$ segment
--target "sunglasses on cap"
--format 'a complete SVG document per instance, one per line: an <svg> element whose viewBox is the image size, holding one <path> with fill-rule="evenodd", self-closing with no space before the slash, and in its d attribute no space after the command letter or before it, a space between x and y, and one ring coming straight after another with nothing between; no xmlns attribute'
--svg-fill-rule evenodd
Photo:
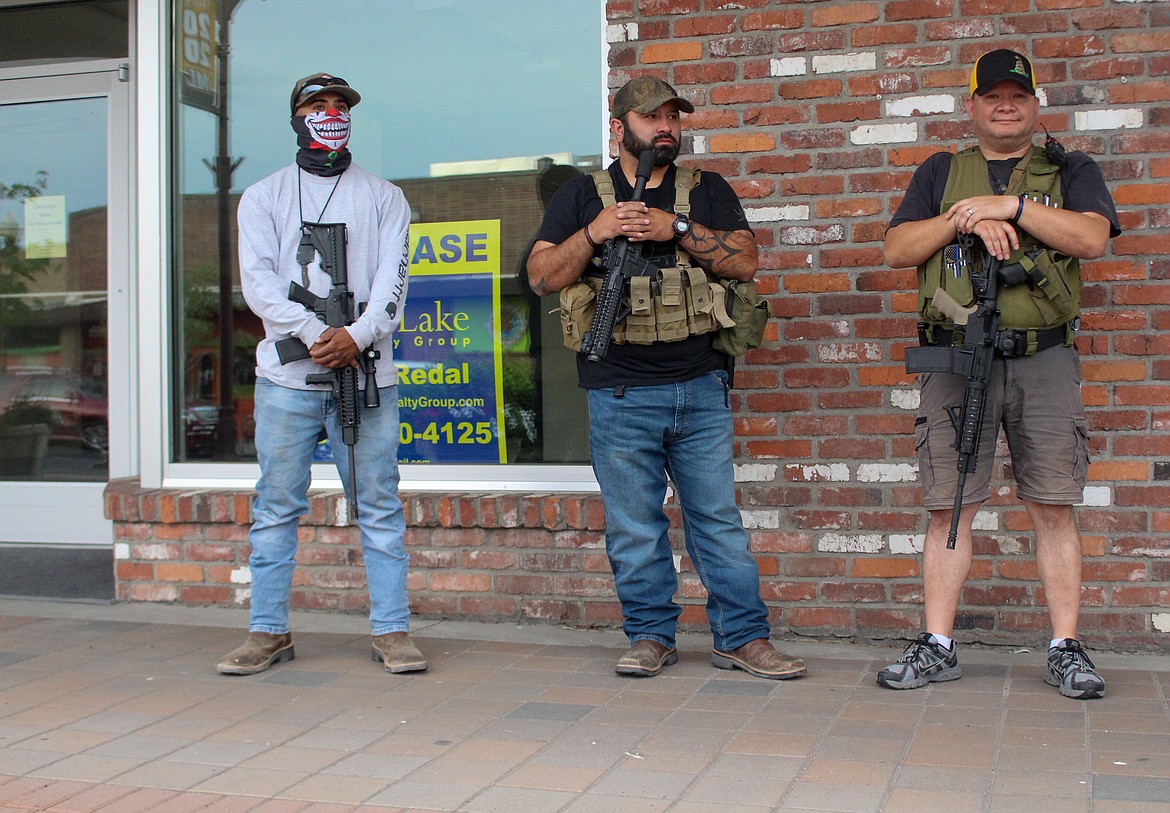
<svg viewBox="0 0 1170 813"><path fill-rule="evenodd" d="M339 86L349 87L345 80L338 77L333 77L326 79L315 79L312 84L306 85L299 90L298 95L298 99L302 100L311 95L325 90L330 87Z"/></svg>
<svg viewBox="0 0 1170 813"><path fill-rule="evenodd" d="M326 74L316 74L303 78L295 85L291 100L291 109L294 114L299 106L318 94L334 89L344 98L350 107L354 106L361 100L361 96L343 78Z"/></svg>

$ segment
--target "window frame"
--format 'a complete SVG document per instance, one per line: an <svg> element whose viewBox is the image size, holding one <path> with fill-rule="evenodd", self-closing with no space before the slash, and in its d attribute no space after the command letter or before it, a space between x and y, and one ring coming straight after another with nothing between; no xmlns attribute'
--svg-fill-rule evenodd
<svg viewBox="0 0 1170 813"><path fill-rule="evenodd" d="M138 317L140 341L136 352L141 385L139 457L139 477L143 488L253 489L261 471L257 462L172 462L174 430L172 399L177 396L172 383L174 362L167 337L173 335L175 319L171 266L175 239L169 213L176 189L172 147L177 131L174 106L177 89L172 67L172 0L136 0L139 36L134 50L139 72L137 133L138 147L137 198L139 202L137 247L139 275ZM552 492L598 493L600 489L589 464L573 465L484 465L402 464L399 468L403 491ZM605 0L597 0L602 68L596 84L603 99L603 110L608 110L608 46ZM311 490L340 490L341 480L333 464L313 464ZM597 155L607 156L609 148L608 116L603 114L599 123Z"/></svg>

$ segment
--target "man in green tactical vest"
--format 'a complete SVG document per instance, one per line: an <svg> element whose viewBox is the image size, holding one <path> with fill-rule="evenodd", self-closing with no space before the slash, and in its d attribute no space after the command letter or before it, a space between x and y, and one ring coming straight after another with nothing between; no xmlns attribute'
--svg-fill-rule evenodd
<svg viewBox="0 0 1170 813"><path fill-rule="evenodd" d="M1097 163L1081 152L1067 152L1050 136L1042 148L1033 144L1040 112L1032 65L1025 55L1001 48L981 55L972 70L965 108L978 144L953 155L947 151L930 156L916 172L885 236L885 259L892 268L918 267L920 336L923 346L963 345L964 325L978 294L987 293L983 264L996 275L999 317L989 371L974 467L965 479L953 550L946 547L959 481L959 445L953 416L964 399L969 377L953 372L924 372L920 377L920 402L915 427L920 476L929 517L923 555L925 630L898 661L878 672L877 684L894 689L909 689L961 677L952 634L961 591L972 562L971 526L981 504L989 498L996 440L1001 425L1006 434L1017 491L1035 528L1037 565L1053 630L1044 680L1072 699L1104 696L1105 683L1077 640L1082 552L1073 506L1082 500L1088 462L1088 434L1080 388L1080 367L1074 342L1080 307L1080 261L1102 257L1109 238L1121 233L1115 208Z"/></svg>

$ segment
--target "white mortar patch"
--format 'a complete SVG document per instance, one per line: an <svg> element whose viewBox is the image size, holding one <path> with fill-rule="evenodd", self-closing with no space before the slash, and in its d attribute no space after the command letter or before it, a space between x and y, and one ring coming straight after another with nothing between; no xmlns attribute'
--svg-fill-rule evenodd
<svg viewBox="0 0 1170 813"><path fill-rule="evenodd" d="M917 389L898 389L891 391L890 402L893 407L909 411L916 411L920 403L920 391Z"/></svg>
<svg viewBox="0 0 1170 813"><path fill-rule="evenodd" d="M890 552L894 554L903 554L912 555L921 553L924 548L924 543L925 535L921 534L913 535L893 534L889 536L889 544Z"/></svg>
<svg viewBox="0 0 1170 813"><path fill-rule="evenodd" d="M899 123L897 124L863 125L850 131L850 142L856 145L898 143L910 143L918 140L918 123Z"/></svg>
<svg viewBox="0 0 1170 813"><path fill-rule="evenodd" d="M886 116L891 117L911 117L917 115L926 115L938 113L954 113L956 105L954 95L927 95L886 101Z"/></svg>
<svg viewBox="0 0 1170 813"><path fill-rule="evenodd" d="M788 58L770 59L770 75L774 77L781 76L801 76L807 74L807 67L806 60L801 57L786 57Z"/></svg>
<svg viewBox="0 0 1170 813"><path fill-rule="evenodd" d="M918 468L917 464L899 463L895 464L885 463L881 464L863 464L858 467L857 480L861 482L914 482L917 478Z"/></svg>
<svg viewBox="0 0 1170 813"><path fill-rule="evenodd" d="M745 510L741 512L745 529L775 529L779 528L779 511L751 510Z"/></svg>
<svg viewBox="0 0 1170 813"><path fill-rule="evenodd" d="M827 465L823 464L808 465L794 464L786 465L785 470L791 472L800 471L799 480L806 482L847 482L851 479L848 465L841 463Z"/></svg>
<svg viewBox="0 0 1170 813"><path fill-rule="evenodd" d="M841 55L826 55L814 56L812 60L812 67L814 74L867 71L876 70L876 52L858 52Z"/></svg>
<svg viewBox="0 0 1170 813"><path fill-rule="evenodd" d="M810 209L809 205L792 205L779 207L745 207L745 215L750 222L800 221L809 219Z"/></svg>
<svg viewBox="0 0 1170 813"><path fill-rule="evenodd" d="M251 584L252 580L250 568L246 566L238 568L232 570L229 579L232 584Z"/></svg>
<svg viewBox="0 0 1170 813"><path fill-rule="evenodd" d="M734 478L735 482L774 482L778 468L775 464L752 463L734 466Z"/></svg>
<svg viewBox="0 0 1170 813"><path fill-rule="evenodd" d="M636 41L638 38L638 23L623 23L619 24L606 25L606 41L610 43L614 43L630 41Z"/></svg>
<svg viewBox="0 0 1170 813"><path fill-rule="evenodd" d="M1074 116L1076 130L1083 131L1142 128L1144 119L1143 112L1139 109L1114 109L1107 110L1076 112Z"/></svg>
<svg viewBox="0 0 1170 813"><path fill-rule="evenodd" d="M972 530L991 531L995 531L1000 529L999 514L993 511L981 511L977 512L973 520L972 525Z"/></svg>
<svg viewBox="0 0 1170 813"><path fill-rule="evenodd" d="M1089 486L1084 489L1082 502L1077 505L1100 507L1105 507L1113 505L1112 494L1112 488L1107 486Z"/></svg>
<svg viewBox="0 0 1170 813"><path fill-rule="evenodd" d="M871 534L856 535L834 534L826 534L819 538L817 545L818 550L824 552L857 553L876 553L881 551L884 545L881 535Z"/></svg>

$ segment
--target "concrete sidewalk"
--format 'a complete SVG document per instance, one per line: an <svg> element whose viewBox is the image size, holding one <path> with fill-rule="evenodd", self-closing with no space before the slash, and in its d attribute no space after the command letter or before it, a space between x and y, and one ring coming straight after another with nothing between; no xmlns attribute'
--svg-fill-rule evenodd
<svg viewBox="0 0 1170 813"><path fill-rule="evenodd" d="M419 621L412 633L431 664L426 673L396 676L372 662L365 618L332 614L293 614L297 660L253 677L219 677L213 664L243 640L246 612L140 604L104 605L0 599L0 812L106 813L324 813L430 811L611 813L727 811L890 811L894 813L1046 813L1166 813L1170 806L1170 659L1091 653L1107 681L1108 697L1091 701L1067 700L1041 681L1044 651L960 650L964 679L904 693L881 689L873 676L902 649L783 641L779 648L807 659L810 673L800 680L774 683L710 667L708 637L693 634L680 638L680 661L655 679L620 678L612 669L626 642L621 633L524 626Z"/></svg>

